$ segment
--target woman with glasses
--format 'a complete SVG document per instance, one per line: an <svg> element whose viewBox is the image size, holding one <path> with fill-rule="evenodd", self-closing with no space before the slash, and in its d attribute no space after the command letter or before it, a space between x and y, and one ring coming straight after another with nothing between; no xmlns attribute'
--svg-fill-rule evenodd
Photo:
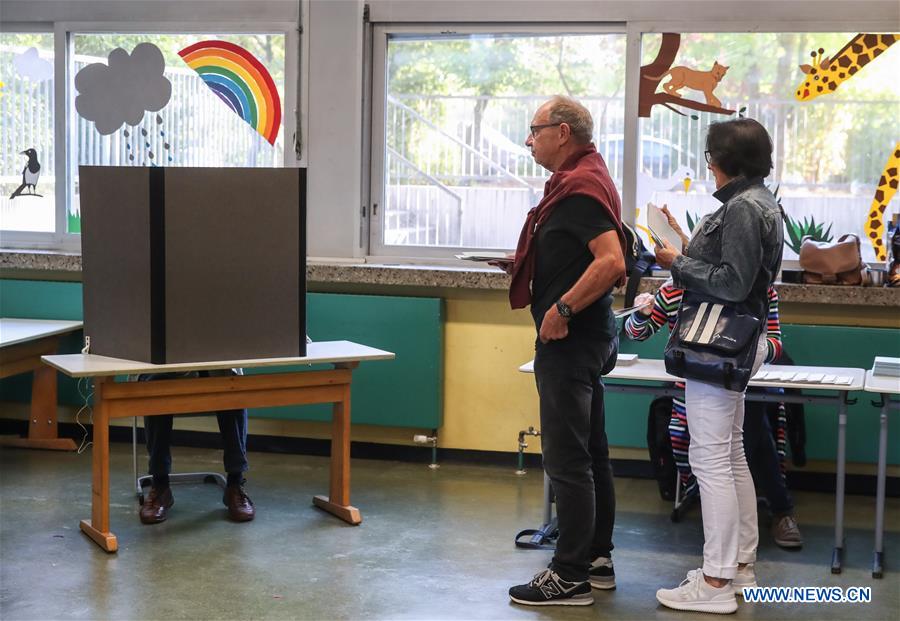
<svg viewBox="0 0 900 621"><path fill-rule="evenodd" d="M783 244L782 220L779 205L762 181L772 170L772 142L765 128L753 119L739 119L711 125L708 132L706 158L716 183L715 197L724 205L700 221L683 253L666 242L656 248L656 259L660 266L671 270L674 286L733 305L738 311L755 316L765 326L768 310L768 290L780 268ZM657 601L671 609L731 614L737 609L735 591L745 586L756 586L754 566L758 541L756 497L743 446L744 394L716 385L687 378L685 389L687 420L691 431L689 462L699 484L704 531L703 567L690 571L679 587L657 591ZM753 373L762 365L767 350L765 328L759 338Z"/></svg>

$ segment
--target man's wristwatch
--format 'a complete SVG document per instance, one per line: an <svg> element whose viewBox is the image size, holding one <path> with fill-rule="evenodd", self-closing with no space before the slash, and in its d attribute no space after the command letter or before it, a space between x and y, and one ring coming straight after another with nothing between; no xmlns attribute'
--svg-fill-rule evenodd
<svg viewBox="0 0 900 621"><path fill-rule="evenodd" d="M561 299L556 302L556 308L560 316L561 316L567 320L571 319L573 313L571 307L561 300Z"/></svg>

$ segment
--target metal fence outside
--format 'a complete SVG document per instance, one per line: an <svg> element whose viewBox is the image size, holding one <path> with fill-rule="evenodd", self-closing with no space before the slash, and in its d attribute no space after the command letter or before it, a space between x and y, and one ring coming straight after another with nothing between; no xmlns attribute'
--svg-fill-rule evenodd
<svg viewBox="0 0 900 621"><path fill-rule="evenodd" d="M386 116L385 221L383 242L387 245L412 245L510 248L515 242L523 214L539 200L548 172L535 163L524 141L534 110L547 99L543 96L499 97L406 95L389 96ZM817 107L788 100L762 100L746 102L722 102L767 126L775 144L775 170L770 183L779 185L786 206L800 216L813 216L819 221L846 221L850 209L862 221L877 180L897 137L884 127L884 120L898 117L900 102L835 101L816 103ZM640 123L637 207L669 193L675 203L685 203L680 195L671 193L687 175L701 191L698 201L715 189L703 155L707 127L722 115L690 111L684 116L663 109ZM624 100L620 98L587 98L580 99L595 119L594 140L621 192L624 148ZM832 131L836 116L864 119L845 131ZM828 141L831 155L837 151L841 161L825 161L830 155L817 142Z"/></svg>

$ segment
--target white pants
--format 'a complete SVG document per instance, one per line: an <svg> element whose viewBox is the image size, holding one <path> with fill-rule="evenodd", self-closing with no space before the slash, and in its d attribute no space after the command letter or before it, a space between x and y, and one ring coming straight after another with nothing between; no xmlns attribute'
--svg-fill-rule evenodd
<svg viewBox="0 0 900 621"><path fill-rule="evenodd" d="M746 461L743 442L744 394L727 390L721 387L693 380L687 380L685 389L686 415L690 432L689 463L699 484L704 534L703 571L707 576L725 579L734 579L738 563L755 563L758 540L757 508L754 484ZM766 356L766 339L764 333L759 340L753 374L760 368Z"/></svg>

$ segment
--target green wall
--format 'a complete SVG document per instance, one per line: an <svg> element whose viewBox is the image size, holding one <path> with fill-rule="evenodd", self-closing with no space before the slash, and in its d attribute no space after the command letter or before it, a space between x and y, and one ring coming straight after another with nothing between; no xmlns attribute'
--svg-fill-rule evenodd
<svg viewBox="0 0 900 621"><path fill-rule="evenodd" d="M411 298L310 293L307 297L308 334L314 341L349 340L396 353L395 360L363 363L354 371L351 416L354 423L429 429L441 427L442 421L443 397L443 301L436 298ZM1 280L0 285L0 316L82 320L82 283L14 280ZM330 405L253 409L250 415L271 418L330 421ZM30 397L30 376L24 375L0 381L0 400L26 402ZM83 403L74 380L60 375L59 388L60 402L77 406ZM81 348L81 333L66 338L61 345L61 352L76 352Z"/></svg>
<svg viewBox="0 0 900 621"><path fill-rule="evenodd" d="M893 329L800 325L784 324L782 328L784 346L797 365L852 367L870 369L875 355L895 355L900 347L900 331ZM619 446L646 447L646 421L650 398L629 395L611 394L607 398L607 427L610 444ZM847 453L849 462L877 463L879 425L879 410L872 406L873 394L858 392L850 395L858 401L848 408ZM837 407L805 405L807 438L806 449L808 460L832 461L836 458L837 438ZM635 342L622 338L620 350L649 358L662 358L668 332L663 330L646 342ZM888 463L900 465L900 418L894 412L889 419Z"/></svg>
<svg viewBox="0 0 900 621"><path fill-rule="evenodd" d="M355 373L352 418L357 423L428 428L440 427L442 418L444 308L440 299L332 294L308 294L309 335L315 340L349 339L398 353L395 361L362 364ZM798 325L783 325L784 344L797 364L870 368L875 354L890 355L900 349L900 331L892 329ZM10 317L81 319L81 283L4 280L0 281L0 315ZM646 420L650 398L611 394L607 396L607 426L610 445L645 448ZM850 462L876 463L880 412L871 403L873 395L860 392L852 394L859 401L849 408L847 456ZM828 407L806 405L807 455L810 460L834 461L836 453L836 409ZM275 408L253 413L269 417L329 420L328 406L309 406L301 408ZM27 401L30 380L25 376L0 381L0 400ZM661 357L666 337L659 335L644 343L622 341L622 350L653 358ZM900 420L893 414L889 427L889 464L900 464ZM74 381L60 377L60 401L74 406L81 403ZM64 351L74 352L80 348L80 335L74 335L63 343Z"/></svg>

